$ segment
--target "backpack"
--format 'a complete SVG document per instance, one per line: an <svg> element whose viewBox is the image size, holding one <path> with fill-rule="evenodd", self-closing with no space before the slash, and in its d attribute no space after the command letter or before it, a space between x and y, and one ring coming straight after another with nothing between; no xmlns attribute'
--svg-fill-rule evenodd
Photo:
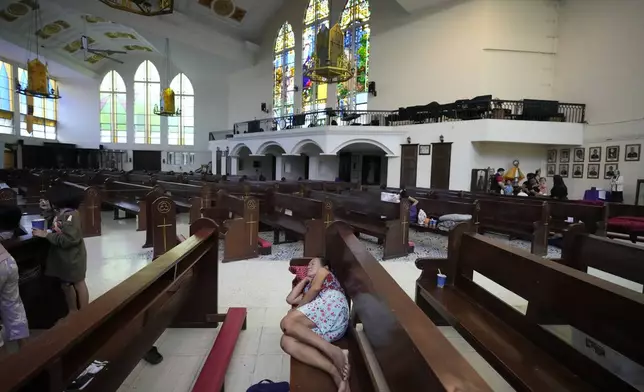
<svg viewBox="0 0 644 392"><path fill-rule="evenodd" d="M274 382L270 380L266 379L254 385L253 385L247 389L247 392L289 392L290 388L288 382Z"/></svg>

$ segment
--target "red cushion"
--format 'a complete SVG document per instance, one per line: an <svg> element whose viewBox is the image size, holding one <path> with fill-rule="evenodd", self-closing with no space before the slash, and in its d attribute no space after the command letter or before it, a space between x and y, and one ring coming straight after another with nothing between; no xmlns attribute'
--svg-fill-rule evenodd
<svg viewBox="0 0 644 392"><path fill-rule="evenodd" d="M258 238L258 242L261 247L265 248L269 248L273 245L271 243L261 238Z"/></svg>
<svg viewBox="0 0 644 392"><path fill-rule="evenodd" d="M617 218L632 221L640 222L644 222L644 217L636 216L619 216L615 218Z"/></svg>
<svg viewBox="0 0 644 392"><path fill-rule="evenodd" d="M300 281L306 277L307 275L307 266L289 266L289 271L295 275L295 279L296 283Z"/></svg>
<svg viewBox="0 0 644 392"><path fill-rule="evenodd" d="M609 219L608 224L608 230L615 229L619 229L629 231L644 231L644 220L640 221L641 220L632 220L627 217L615 217Z"/></svg>

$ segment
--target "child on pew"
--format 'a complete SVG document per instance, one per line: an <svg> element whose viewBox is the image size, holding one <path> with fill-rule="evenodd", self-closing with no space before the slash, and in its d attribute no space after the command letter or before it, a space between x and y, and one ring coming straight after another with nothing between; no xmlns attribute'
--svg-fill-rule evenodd
<svg viewBox="0 0 644 392"><path fill-rule="evenodd" d="M349 308L347 300L342 288L336 277L330 272L324 260L315 257L309 263L307 270L307 276L296 285L287 297L286 302L298 308L293 309L282 319L280 326L284 333L281 340L281 346L284 351L301 362L313 366L330 374L338 388L338 392L349 392L349 365L348 350L343 350L331 343L343 337L348 328L349 320Z"/></svg>
<svg viewBox="0 0 644 392"><path fill-rule="evenodd" d="M7 337L9 341L17 341L19 346L24 339L28 338L29 332L28 323L23 303L19 293L19 276L17 263L4 247L0 243L0 319L2 326L0 333L0 357L7 353L4 343L3 335ZM17 207L8 207L2 206L0 209L0 230L5 238L9 233L12 234L9 238L13 238L14 230L19 224L21 216L21 210Z"/></svg>
<svg viewBox="0 0 644 392"><path fill-rule="evenodd" d="M514 193L514 188L512 185L512 181L510 180L506 180L505 186L504 189L504 194L507 195L513 195Z"/></svg>
<svg viewBox="0 0 644 392"><path fill-rule="evenodd" d="M39 237L46 238L51 244L47 258L45 270L46 275L60 279L70 313L89 305L89 295L85 280L87 265L87 254L81 228L81 222L78 210L82 200L82 194L75 188L63 186L57 186L49 189L47 193L47 199L57 214L53 221L51 232L33 228L33 235Z"/></svg>

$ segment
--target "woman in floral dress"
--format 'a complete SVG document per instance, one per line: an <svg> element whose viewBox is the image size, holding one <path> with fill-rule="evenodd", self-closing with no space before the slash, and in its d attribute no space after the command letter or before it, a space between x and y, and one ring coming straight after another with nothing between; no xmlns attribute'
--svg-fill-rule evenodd
<svg viewBox="0 0 644 392"><path fill-rule="evenodd" d="M284 333L281 342L282 349L288 354L302 362L318 368L329 373L338 387L338 392L349 392L349 370L348 350L343 350L331 343L343 337L348 327L349 321L349 309L348 302L339 282L334 275L330 272L322 259L314 258L310 262L307 268L307 277L298 283L287 297L286 302L298 308L292 310L282 319L280 326Z"/></svg>

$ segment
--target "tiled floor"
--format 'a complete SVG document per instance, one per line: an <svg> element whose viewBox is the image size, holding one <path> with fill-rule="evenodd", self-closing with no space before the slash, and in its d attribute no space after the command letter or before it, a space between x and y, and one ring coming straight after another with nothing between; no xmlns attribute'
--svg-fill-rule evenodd
<svg viewBox="0 0 644 392"><path fill-rule="evenodd" d="M286 244L273 247L273 254L252 260L221 264L219 271L219 304L221 312L232 306L248 307L248 328L240 334L226 380L226 390L230 392L244 392L251 384L267 378L276 381L289 380L289 359L281 350L279 344L280 335L279 322L288 309L284 300L293 276L287 271L288 259L302 255L302 244ZM166 392L178 392L189 391L217 334L217 330L191 329L168 329L156 343L165 360L155 367L141 361L118 391L125 392L143 391ZM88 272L87 281L92 301L151 261L151 250L142 248L145 232L135 232L135 222L131 220L113 221L110 213L103 213L103 236L86 239L88 251ZM420 274L412 262L418 257L446 255L447 237L433 234L410 232L411 240L417 244L415 254L381 264L413 299L415 281ZM451 327L440 327L443 333L492 387L496 392L513 390ZM477 282L521 311L527 307L526 301L479 275L474 278ZM188 236L188 226L185 222L186 215L179 215L178 233ZM382 252L375 243L365 240L365 245L378 259ZM529 244L511 240L511 245L526 248ZM549 249L550 255L556 255L557 249Z"/></svg>

